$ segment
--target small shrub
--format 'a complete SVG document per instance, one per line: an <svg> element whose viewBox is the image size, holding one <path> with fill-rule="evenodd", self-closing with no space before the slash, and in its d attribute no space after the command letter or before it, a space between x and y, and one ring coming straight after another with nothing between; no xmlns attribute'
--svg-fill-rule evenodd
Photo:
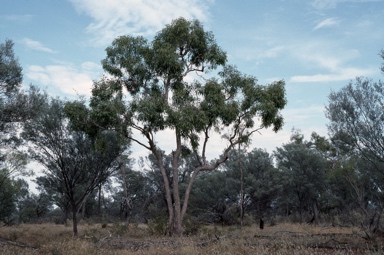
<svg viewBox="0 0 384 255"><path fill-rule="evenodd" d="M20 232L15 231L11 231L9 234L9 240L14 241L18 240L20 236Z"/></svg>
<svg viewBox="0 0 384 255"><path fill-rule="evenodd" d="M212 228L212 226L206 226L201 228L200 232L202 236L206 236L209 239L213 239L217 237L218 236L222 235L222 233L215 224Z"/></svg>
<svg viewBox="0 0 384 255"><path fill-rule="evenodd" d="M243 219L242 224L244 226L251 226L255 223L252 216L248 214L245 214Z"/></svg>
<svg viewBox="0 0 384 255"><path fill-rule="evenodd" d="M192 236L197 234L200 228L200 224L195 220L189 217L186 217L185 221L184 219L184 235L188 236Z"/></svg>
<svg viewBox="0 0 384 255"><path fill-rule="evenodd" d="M95 241L96 240L101 236L101 232L98 230L94 228L88 228L84 230L84 236L88 238L92 237Z"/></svg>
<svg viewBox="0 0 384 255"><path fill-rule="evenodd" d="M62 217L56 216L54 216L53 215L52 220L54 223L55 224L60 225L58 224L63 224L64 223Z"/></svg>
<svg viewBox="0 0 384 255"><path fill-rule="evenodd" d="M53 255L61 255L62 254L59 249L58 247L54 247L50 248L50 253Z"/></svg>
<svg viewBox="0 0 384 255"><path fill-rule="evenodd" d="M148 230L151 235L165 235L166 231L167 224L167 220L166 219L161 217L157 217L152 220L151 219L148 223Z"/></svg>
<svg viewBox="0 0 384 255"><path fill-rule="evenodd" d="M121 236L127 233L128 231L128 226L123 223L117 222L115 222L112 226L111 233L114 235Z"/></svg>

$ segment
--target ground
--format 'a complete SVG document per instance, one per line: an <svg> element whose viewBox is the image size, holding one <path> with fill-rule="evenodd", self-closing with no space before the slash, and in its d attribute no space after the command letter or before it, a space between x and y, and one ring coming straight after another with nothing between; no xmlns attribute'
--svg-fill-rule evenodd
<svg viewBox="0 0 384 255"><path fill-rule="evenodd" d="M255 225L242 227L236 226L227 227L210 225L200 226L193 236L178 238L160 236L156 235L150 227L143 225L117 223L103 224L90 224L82 223L79 227L79 237L73 237L71 226L67 226L51 224L25 224L9 227L0 227L0 254L8 255L12 254L50 254L54 255L69 254L77 255L100 254L112 255L133 254L146 254L150 255L159 254L258 254L338 254L384 254L384 239L378 237L374 239L367 239L365 233L357 227L314 226L305 224L297 224L281 223L274 226L267 226L262 230Z"/></svg>

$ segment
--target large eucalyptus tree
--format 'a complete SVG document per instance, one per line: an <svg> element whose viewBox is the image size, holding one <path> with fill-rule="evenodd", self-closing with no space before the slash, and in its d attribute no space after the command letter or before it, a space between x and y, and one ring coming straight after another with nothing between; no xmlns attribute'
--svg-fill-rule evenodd
<svg viewBox="0 0 384 255"><path fill-rule="evenodd" d="M94 113L99 125L117 125L131 141L143 147L155 156L164 183L168 213L168 234L181 235L183 228L182 223L187 211L188 202L193 183L198 173L215 169L228 159L228 154L237 144L249 142L252 134L261 129L271 127L277 132L283 126L283 119L280 113L286 103L284 81L278 81L266 86L258 85L255 77L242 74L233 66L226 65L226 54L217 44L212 33L205 31L200 21L179 18L157 33L151 43L141 36L120 36L106 50L107 56L102 62L104 68L111 77L95 83L91 103ZM190 153L194 155L197 163L192 172L183 197L180 193L178 180L180 157L182 153ZM157 142L164 138L170 147L173 143L172 158L172 181L165 171L163 150L159 148ZM215 133L221 135L227 142L222 148L212 149L220 153L216 161L209 161L207 153L213 148L209 145ZM166 130L167 136L160 136Z"/></svg>

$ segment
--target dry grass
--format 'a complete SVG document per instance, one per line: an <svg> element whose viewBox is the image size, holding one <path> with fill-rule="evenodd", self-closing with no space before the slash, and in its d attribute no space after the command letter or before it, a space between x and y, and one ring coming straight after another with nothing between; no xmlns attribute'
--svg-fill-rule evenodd
<svg viewBox="0 0 384 255"><path fill-rule="evenodd" d="M192 237L172 238L149 236L146 226L140 225L127 226L116 224L110 224L103 228L101 224L79 226L79 238L73 237L71 227L50 224L30 225L26 224L12 227L0 227L0 254L8 255L19 254L43 254L62 255L66 254L81 255L103 254L107 255L140 254L152 255L159 254L181 254L185 255L200 254L292 254L384 254L384 245L382 239L368 241L363 238L365 234L356 228L317 227L301 224L289 224L284 223L271 227L267 227L262 231L257 226L242 227L205 226L200 228L198 234Z"/></svg>

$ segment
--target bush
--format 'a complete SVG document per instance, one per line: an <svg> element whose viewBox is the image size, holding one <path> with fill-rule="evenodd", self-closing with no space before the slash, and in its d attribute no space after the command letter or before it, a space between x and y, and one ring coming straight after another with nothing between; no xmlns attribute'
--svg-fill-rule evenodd
<svg viewBox="0 0 384 255"><path fill-rule="evenodd" d="M184 224L184 235L188 236L192 236L197 234L200 228L200 224L199 224L198 220L190 217L185 217Z"/></svg>
<svg viewBox="0 0 384 255"><path fill-rule="evenodd" d="M151 235L164 235L166 234L167 222L166 218L161 217L157 217L148 221L148 230Z"/></svg>
<svg viewBox="0 0 384 255"><path fill-rule="evenodd" d="M111 232L114 235L121 236L127 233L128 231L128 226L126 224L118 222L116 222L112 225Z"/></svg>

